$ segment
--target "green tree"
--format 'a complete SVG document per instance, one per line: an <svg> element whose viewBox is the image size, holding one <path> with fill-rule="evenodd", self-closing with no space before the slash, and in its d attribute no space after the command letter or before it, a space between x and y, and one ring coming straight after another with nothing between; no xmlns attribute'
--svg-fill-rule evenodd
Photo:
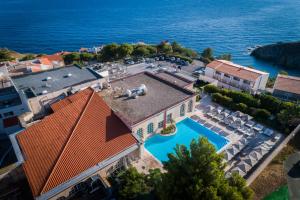
<svg viewBox="0 0 300 200"><path fill-rule="evenodd" d="M286 108L282 110L277 114L277 116L278 120L282 126L287 127L285 128L297 126L300 121L300 106L297 105L292 103L285 103L284 107Z"/></svg>
<svg viewBox="0 0 300 200"><path fill-rule="evenodd" d="M275 114L279 112L281 105L281 101L275 97L270 95L269 95L264 94L259 96L261 107L266 109L272 113Z"/></svg>
<svg viewBox="0 0 300 200"><path fill-rule="evenodd" d="M118 51L119 45L115 43L114 43L104 46L100 53L99 57L98 58L99 60L104 62L111 61L118 59Z"/></svg>
<svg viewBox="0 0 300 200"><path fill-rule="evenodd" d="M274 77L269 77L267 82L266 86L270 88L274 88L273 87L275 83L276 78Z"/></svg>
<svg viewBox="0 0 300 200"><path fill-rule="evenodd" d="M242 112L247 113L248 107L246 104L242 103L237 103L239 104L236 104L234 108L237 110L241 111Z"/></svg>
<svg viewBox="0 0 300 200"><path fill-rule="evenodd" d="M95 59L95 55L91 53L84 52L80 54L80 60L85 61L90 61Z"/></svg>
<svg viewBox="0 0 300 200"><path fill-rule="evenodd" d="M250 189L245 186L245 180L233 177L233 179L238 181L231 181L225 178L223 156L217 153L213 145L209 143L207 139L203 137L197 141L193 140L190 145L190 151L187 147L176 145L175 154L168 154L169 160L170 161L164 162L164 169L167 171L161 175L162 177L160 185L157 193L160 199L165 200L173 199L176 200L189 199L194 200L198 199L217 200L246 200L251 199L252 193ZM238 190L242 187L242 191Z"/></svg>
<svg viewBox="0 0 300 200"><path fill-rule="evenodd" d="M271 116L271 114L268 110L259 108L260 109L255 109L253 113L252 114L255 118L256 120L263 121L267 121Z"/></svg>
<svg viewBox="0 0 300 200"><path fill-rule="evenodd" d="M231 61L232 57L231 54L223 54L219 56L218 55L217 59Z"/></svg>
<svg viewBox="0 0 300 200"><path fill-rule="evenodd" d="M148 46L143 45L139 45L135 47L132 53L132 55L136 56L137 57L146 57L150 55L150 53L147 47Z"/></svg>
<svg viewBox="0 0 300 200"><path fill-rule="evenodd" d="M125 44L120 45L118 49L118 57L121 59L125 58L131 55L133 51L133 46L129 44L125 43Z"/></svg>
<svg viewBox="0 0 300 200"><path fill-rule="evenodd" d="M212 94L210 93L215 93L220 92L220 89L216 86L211 84L207 84L209 85L204 86L204 91L207 93Z"/></svg>
<svg viewBox="0 0 300 200"><path fill-rule="evenodd" d="M26 55L19 60L22 61L32 60L36 58L36 56L32 54L28 54Z"/></svg>
<svg viewBox="0 0 300 200"><path fill-rule="evenodd" d="M173 52L172 47L171 45L166 42L161 42L158 46L157 44L157 49L159 53L168 54L172 53Z"/></svg>
<svg viewBox="0 0 300 200"><path fill-rule="evenodd" d="M280 73L278 74L284 75L288 75L288 72L283 70L282 70L278 72Z"/></svg>
<svg viewBox="0 0 300 200"><path fill-rule="evenodd" d="M206 50L205 48L201 54L202 57L208 60L208 62L211 62L213 59L214 61L213 50L212 48L206 48Z"/></svg>
<svg viewBox="0 0 300 200"><path fill-rule="evenodd" d="M10 51L8 49L4 48L2 49L0 49L0 62L6 61L10 61L13 60L13 59L10 54Z"/></svg>
<svg viewBox="0 0 300 200"><path fill-rule="evenodd" d="M149 45L147 46L147 50L148 50L150 55L154 55L157 54L157 48L154 46Z"/></svg>
<svg viewBox="0 0 300 200"><path fill-rule="evenodd" d="M71 63L80 61L80 54L75 52L68 54L64 56L63 55L64 61L67 65L68 64L73 64Z"/></svg>
<svg viewBox="0 0 300 200"><path fill-rule="evenodd" d="M120 199L135 199L140 198L140 197L149 193L149 188L146 183L146 178L144 174L140 174L136 169L131 167L124 172L119 175L120 185L118 193Z"/></svg>

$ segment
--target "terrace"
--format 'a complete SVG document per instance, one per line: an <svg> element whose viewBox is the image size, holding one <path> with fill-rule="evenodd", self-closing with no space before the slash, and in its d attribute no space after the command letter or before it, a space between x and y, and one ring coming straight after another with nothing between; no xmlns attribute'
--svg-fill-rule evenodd
<svg viewBox="0 0 300 200"><path fill-rule="evenodd" d="M237 172L238 173L246 178L252 173L254 172L257 167L280 143L284 139L283 135L267 127L261 125L252 120L252 117L239 111L235 112L225 109L217 104L212 103L209 97L205 97L196 108L196 111L191 118L203 125L228 139L232 143L224 151L225 161L228 164L226 169L227 173Z"/></svg>

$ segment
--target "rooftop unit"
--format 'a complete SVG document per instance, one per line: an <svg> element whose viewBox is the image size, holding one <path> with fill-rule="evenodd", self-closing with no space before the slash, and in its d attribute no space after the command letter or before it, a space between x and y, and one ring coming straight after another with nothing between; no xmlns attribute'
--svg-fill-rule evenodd
<svg viewBox="0 0 300 200"><path fill-rule="evenodd" d="M129 98L133 98L135 99L139 97L137 96L141 96L146 95L147 91L147 87L143 84L141 84L140 87L132 89L133 90L128 89L127 88L126 93L125 95Z"/></svg>

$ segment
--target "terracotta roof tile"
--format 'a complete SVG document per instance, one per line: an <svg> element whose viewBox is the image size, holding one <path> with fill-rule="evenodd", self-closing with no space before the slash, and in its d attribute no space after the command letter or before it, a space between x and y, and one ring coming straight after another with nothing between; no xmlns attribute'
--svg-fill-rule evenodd
<svg viewBox="0 0 300 200"><path fill-rule="evenodd" d="M274 89L288 92L296 94L300 94L300 77L290 76L282 75L278 75L275 82L274 87Z"/></svg>
<svg viewBox="0 0 300 200"><path fill-rule="evenodd" d="M260 76L263 74L267 74L267 73L246 67L232 63L233 62L222 60L215 60L213 61L206 66L216 70L217 71L228 74L233 76L238 77L245 80L254 81Z"/></svg>
<svg viewBox="0 0 300 200"><path fill-rule="evenodd" d="M55 111L53 114L45 118L39 123L35 124L27 129L17 136L21 148L25 158L23 167L29 182L33 195L38 196L65 182L75 176L104 160L119 153L129 147L137 143L131 132L125 125L104 102L101 97L89 88L66 99L67 103L57 102L61 106L52 105Z"/></svg>

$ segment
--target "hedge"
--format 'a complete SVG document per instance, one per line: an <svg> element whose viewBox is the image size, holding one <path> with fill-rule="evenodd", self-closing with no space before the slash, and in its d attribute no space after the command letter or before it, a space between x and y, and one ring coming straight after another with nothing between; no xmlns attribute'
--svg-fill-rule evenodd
<svg viewBox="0 0 300 200"><path fill-rule="evenodd" d="M210 94L215 93L219 93L221 90L216 86L210 84L205 86L204 85L204 90L205 92Z"/></svg>

